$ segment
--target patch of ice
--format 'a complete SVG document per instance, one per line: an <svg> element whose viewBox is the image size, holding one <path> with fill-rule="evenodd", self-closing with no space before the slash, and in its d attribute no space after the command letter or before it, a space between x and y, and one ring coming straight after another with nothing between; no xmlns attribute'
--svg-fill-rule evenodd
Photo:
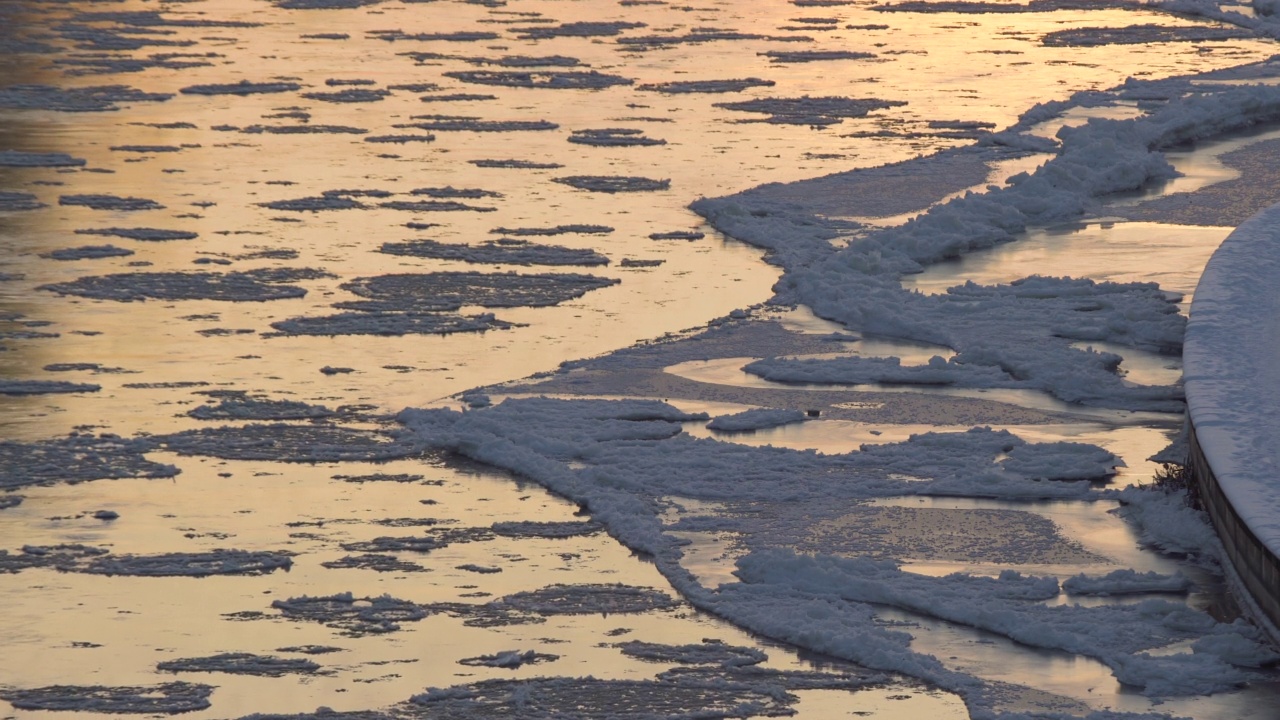
<svg viewBox="0 0 1280 720"><path fill-rule="evenodd" d="M733 414L714 417L706 426L708 429L726 432L740 432L771 428L806 421L806 415L803 411L797 410L758 408Z"/></svg>
<svg viewBox="0 0 1280 720"><path fill-rule="evenodd" d="M317 336L368 335L396 336L413 334L432 335L444 335L456 333L508 329L514 325L498 319L491 313L466 316L451 313L423 313L411 312L355 312L316 317L300 317L274 322L270 325L281 335L313 335Z"/></svg>
<svg viewBox="0 0 1280 720"><path fill-rule="evenodd" d="M790 696L780 695L768 687L762 688L729 684L664 682L648 680L602 680L591 677L583 678L558 677L521 680L488 680L447 688L430 688L424 693L412 697L411 702L429 715L460 720L484 720L512 710L565 720L587 720L591 718L692 717L726 718L730 717L775 716L785 714Z"/></svg>
<svg viewBox="0 0 1280 720"><path fill-rule="evenodd" d="M653 91L668 94L702 94L740 92L753 87L771 87L775 85L775 81L751 77L753 78L692 81L674 81L662 83L644 84L637 87L639 91Z"/></svg>
<svg viewBox="0 0 1280 720"><path fill-rule="evenodd" d="M235 95L268 94L297 91L302 87L298 84L291 82L253 82L246 80L242 80L236 83L195 85L182 88L178 92L185 94L214 95Z"/></svg>
<svg viewBox="0 0 1280 720"><path fill-rule="evenodd" d="M578 175L555 178L551 181L571 186L581 190L610 193L625 192L640 192L666 190L670 188L670 179L658 180L635 176L602 176Z"/></svg>
<svg viewBox="0 0 1280 720"><path fill-rule="evenodd" d="M617 21L579 21L556 25L527 27L517 31L517 37L524 39L531 39L535 40L562 37L610 37L615 36L626 30L645 27L645 23L639 22Z"/></svg>
<svg viewBox="0 0 1280 720"><path fill-rule="evenodd" d="M187 300L200 299L239 302L258 302L306 296L306 289L288 283L291 278L280 277L270 269L223 273L199 272L142 272L82 277L72 281L39 286L37 289L68 295L125 302L153 299L164 300Z"/></svg>
<svg viewBox="0 0 1280 720"><path fill-rule="evenodd" d="M853 60L874 59L876 55L864 52L836 50L828 51L779 51L775 50L759 53L759 55L768 57L772 63L781 64L817 62L840 60Z"/></svg>
<svg viewBox="0 0 1280 720"><path fill-rule="evenodd" d="M428 610L423 606L386 595L375 597L357 598L349 592L328 596L301 596L272 602L272 608L279 610L286 619L319 622L328 627L341 630L344 635L355 637L393 632L401 629L400 623L418 621L428 616Z"/></svg>
<svg viewBox="0 0 1280 720"><path fill-rule="evenodd" d="M63 261L70 261L88 259L97 259L128 256L135 254L132 250L121 248L109 245L95 245L65 248L41 254L40 257Z"/></svg>
<svg viewBox="0 0 1280 720"><path fill-rule="evenodd" d="M651 233L648 237L652 240L678 240L695 241L705 238L705 234L697 231L670 231L666 232Z"/></svg>
<svg viewBox="0 0 1280 720"><path fill-rule="evenodd" d="M30 395L63 393L96 392L101 390L101 386L94 384L76 383L60 381L7 379L0 379L0 395Z"/></svg>
<svg viewBox="0 0 1280 720"><path fill-rule="evenodd" d="M135 576L166 577L177 576L200 577L215 575L265 575L280 569L288 570L292 565L292 553L277 551L251 551L231 549L222 549L199 553L167 553L155 555L108 555L95 558L86 565L75 570L79 572L115 576Z"/></svg>
<svg viewBox="0 0 1280 720"><path fill-rule="evenodd" d="M1155 593L1186 594L1192 586L1191 580L1180 573L1173 575L1164 575L1154 572L1140 573L1130 569L1120 569L1099 577L1092 577L1080 574L1063 581L1062 588L1068 595L1091 595L1104 596Z"/></svg>
<svg viewBox="0 0 1280 720"><path fill-rule="evenodd" d="M0 108L47 110L66 112L118 111L122 103L145 102L160 102L170 99L173 95L162 93L148 93L123 85L64 88L39 84L20 84L0 88Z"/></svg>
<svg viewBox="0 0 1280 720"><path fill-rule="evenodd" d="M515 669L527 664L534 664L559 660L559 655L540 653L533 650L523 651L513 650L494 654L462 659L458 661L461 665Z"/></svg>
<svg viewBox="0 0 1280 720"><path fill-rule="evenodd" d="M307 659L285 658L247 653L223 653L210 656L169 660L158 663L155 668L161 672L216 672L267 677L281 677L291 674L310 674L320 669L321 665Z"/></svg>
<svg viewBox="0 0 1280 720"><path fill-rule="evenodd" d="M572 131L568 141L572 143L595 146L612 147L653 146L667 144L665 140L644 136L642 130L623 128L604 128Z"/></svg>
<svg viewBox="0 0 1280 720"><path fill-rule="evenodd" d="M864 117L873 111L906 105L905 102L871 98L859 99L840 97L816 97L804 96L797 98L765 98L729 103L716 103L715 106L734 111L760 113L770 115L764 122L784 124L819 126L839 124L845 119Z"/></svg>
<svg viewBox="0 0 1280 720"><path fill-rule="evenodd" d="M423 451L422 446L411 438L393 437L385 433L312 423L308 425L289 425L285 424L230 426L198 429L150 438L153 442L181 455L217 457L227 459L273 460L286 462L367 461L387 460L419 454Z"/></svg>
<svg viewBox="0 0 1280 720"><path fill-rule="evenodd" d="M614 228L610 226L582 224L570 224L544 228L510 228L502 227L491 229L489 233L519 236L551 236L563 234L608 234L614 232Z"/></svg>
<svg viewBox="0 0 1280 720"><path fill-rule="evenodd" d="M7 167L76 167L85 165L86 161L81 158L76 158L64 153L51 153L29 152L14 150L2 150L0 154L0 166Z"/></svg>
<svg viewBox="0 0 1280 720"><path fill-rule="evenodd" d="M564 522L512 521L505 521L492 524L492 530L494 534L505 537L526 538L539 538L558 539L594 535L604 530L603 525L593 522L570 521Z"/></svg>
<svg viewBox="0 0 1280 720"><path fill-rule="evenodd" d="M485 85L527 88L558 89L601 89L621 85L631 85L634 81L626 77L593 71L499 71L478 70L474 71L450 71L442 74L466 83Z"/></svg>
<svg viewBox="0 0 1280 720"><path fill-rule="evenodd" d="M399 560L395 556L370 553L345 556L337 560L320 562L321 566L331 569L364 569L379 572L428 572L427 568L415 563Z"/></svg>
<svg viewBox="0 0 1280 720"><path fill-rule="evenodd" d="M81 195L65 195L59 197L59 205L68 206L82 206L97 210L133 211L164 209L163 205L149 199L130 197L123 197L101 194L85 194Z"/></svg>
<svg viewBox="0 0 1280 720"><path fill-rule="evenodd" d="M505 596L493 602L493 606L544 615L631 613L673 609L681 603L664 592L655 589L617 584L592 584L570 585L556 584L537 590L520 592Z"/></svg>
<svg viewBox="0 0 1280 720"><path fill-rule="evenodd" d="M470 263L506 264L511 265L544 265L559 266L566 265L591 266L608 264L608 258L590 249L577 249L560 246L535 244L525 241L504 239L479 245L448 244L429 240L419 240L400 243L384 243L378 251L387 254L430 258L459 260Z"/></svg>
<svg viewBox="0 0 1280 720"><path fill-rule="evenodd" d="M36 195L29 193L14 191L0 191L0 212L19 211L28 211L35 210L47 207L44 203L40 202Z"/></svg>
<svg viewBox="0 0 1280 720"><path fill-rule="evenodd" d="M551 162L541 162L513 159L479 159L467 161L471 164L483 168L526 169L558 169L564 167L562 164Z"/></svg>
<svg viewBox="0 0 1280 720"><path fill-rule="evenodd" d="M0 697L19 709L28 710L69 711L118 714L147 714L162 713L171 714L203 710L210 707L209 697L215 688L213 686L181 682L174 682L151 686L93 686L59 685L27 689L8 688L0 689Z"/></svg>
<svg viewBox="0 0 1280 720"><path fill-rule="evenodd" d="M731 645L718 640L704 640L701 644L670 645L633 640L615 645L627 656L649 661L667 663L678 663L688 665L716 665L727 668L755 665L765 661L768 657L764 652L755 648Z"/></svg>
<svg viewBox="0 0 1280 720"><path fill-rule="evenodd" d="M581 296L590 291L618 284L620 280L576 273L531 274L460 272L437 272L413 274L396 274L357 278L343 284L341 288L365 299L360 301L337 303L339 308L378 312L418 312L455 310L465 305L477 305L485 307L541 307L555 305Z"/></svg>
<svg viewBox="0 0 1280 720"><path fill-rule="evenodd" d="M197 238L198 234L194 232L151 228L113 228L77 229L73 232L77 234L121 237L141 241L159 241L188 240Z"/></svg>
<svg viewBox="0 0 1280 720"><path fill-rule="evenodd" d="M302 97L310 99L336 103L364 103L381 101L391 94L389 90L361 88L349 88L338 91L330 92L313 92L301 93Z"/></svg>
<svg viewBox="0 0 1280 720"><path fill-rule="evenodd" d="M544 120L484 120L476 117L466 116L429 115L425 116L410 116L416 122L392 125L397 128L416 128L425 130L446 131L496 132L546 131L558 129L558 124Z"/></svg>
<svg viewBox="0 0 1280 720"><path fill-rule="evenodd" d="M1197 26L1174 27L1147 24L1113 28L1074 28L1049 32L1041 38L1042 45L1054 47L1085 47L1121 44L1140 44L1174 42L1196 42L1217 41L1254 37L1253 33L1245 29L1235 28Z"/></svg>
<svg viewBox="0 0 1280 720"><path fill-rule="evenodd" d="M273 400L262 398L250 397L244 394L234 394L221 397L216 405L206 405L195 408L187 412L188 416L203 420L288 420L332 417L335 413L327 407L289 400Z"/></svg>

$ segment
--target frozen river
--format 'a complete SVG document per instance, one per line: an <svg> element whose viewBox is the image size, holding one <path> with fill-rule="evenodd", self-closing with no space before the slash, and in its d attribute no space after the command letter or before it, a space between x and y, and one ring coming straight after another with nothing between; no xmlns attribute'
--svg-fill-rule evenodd
<svg viewBox="0 0 1280 720"><path fill-rule="evenodd" d="M1179 348L1185 307L1206 258L1235 224L1275 198L1276 92L1267 22L1242 6L1197 6L1199 16L1118 2L872 4L841 0L681 3L658 0L242 0L177 2L0 0L0 594L6 606L0 690L9 717L184 713L189 717L766 717L1124 717L1265 718L1280 702L1274 661L1224 590L1208 529L1177 495L1147 490L1181 424Z"/></svg>

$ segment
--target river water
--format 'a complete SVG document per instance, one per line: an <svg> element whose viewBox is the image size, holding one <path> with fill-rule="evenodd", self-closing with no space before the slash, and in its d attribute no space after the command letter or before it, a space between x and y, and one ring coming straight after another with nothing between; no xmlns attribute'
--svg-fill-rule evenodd
<svg viewBox="0 0 1280 720"><path fill-rule="evenodd" d="M768 299L779 274L757 249L714 231L686 207L692 200L904 160L969 143L984 129L1007 127L1032 105L1125 81L1225 68L1269 57L1273 42L1207 35L1196 41L1111 43L1050 41L1062 29L1149 25L1186 30L1218 27L1144 9L1106 7L1026 13L881 12L867 3L712 2L701 4L544 0L401 2L23 2L0 3L0 150L28 155L0 166L0 340L0 439L13 449L78 433L141 437L214 427L248 427L313 413L364 430L404 407L457 406L456 393L521 378L707 322ZM681 645L710 639L765 651L774 670L832 667L834 662L761 639L690 607L631 614L550 613L539 623L474 625L442 610L385 635L281 618L271 601L309 596L397 597L421 604L476 603L558 584L615 583L671 591L654 567L602 533L477 535L422 553L393 553L411 567L342 567L357 546L424 527L483 528L507 521L581 522L577 505L491 468L433 457L338 460L269 444L258 453L212 455L151 448L146 457L181 470L156 478L89 479L45 467L30 485L28 459L12 459L5 487L23 502L0 511L3 550L78 544L132 557L224 550L292 552L292 568L254 576L154 577L31 567L0 575L7 625L0 680L7 689L58 686L147 687L175 679L156 663L232 652L314 659L322 668L285 674L181 673L178 679L217 686L202 717L386 708L425 690L493 678L576 677L644 681L671 667L618 652L623 640ZM995 254L937 267L911 280L926 293L963 281L1002 282L1041 271L1118 280L1152 280L1185 294L1227 227L1155 229L1154 224L1101 224L1042 232ZM916 650L946 657L976 676L1067 696L1081 708L1150 709L1090 659L1029 653L955 626L885 614L885 619L923 624ZM959 697L898 676L864 690L797 690L799 717L966 717ZM1087 422L1049 434L1106 446L1126 460L1123 483L1146 483L1177 418L1144 423ZM1171 572L1177 563L1135 549L1133 534L1098 505L1084 512L1046 506L1035 511L1122 567ZM836 452L952 424L942 417L926 423L844 427L834 420L760 433L743 441ZM431 317L452 292L451 312L489 326L482 332L371 334L370 325ZM810 104L788 116L722 106L756 98L857 99L819 118ZM1260 716L1267 694L1179 704L1198 717ZM732 387L757 383L733 362L668 367L669 374ZM1175 358L1126 354L1131 380L1165 382L1179 373ZM515 247L554 257L593 252L609 263L567 268L513 263ZM458 661L532 648L559 658L508 669ZM432 274L435 289L382 293L367 288L405 274ZM489 248L500 258L477 263L440 256L442 244ZM928 181L952 193L1003 179L944 177ZM924 574L992 570L962 563L910 564ZM798 309L784 320L817 333L835 329ZM309 335L290 320L353 317ZM1044 411L1063 409L1045 399L988 395ZM713 547L699 573L729 575ZM940 508L983 509L982 501L933 500ZM911 350L886 340L879 352L909 358ZM676 404L714 414L738 405ZM851 197L848 217L892 215L862 211ZM14 708L13 717L46 717L44 711ZM1085 698L1099 684L1107 701Z"/></svg>

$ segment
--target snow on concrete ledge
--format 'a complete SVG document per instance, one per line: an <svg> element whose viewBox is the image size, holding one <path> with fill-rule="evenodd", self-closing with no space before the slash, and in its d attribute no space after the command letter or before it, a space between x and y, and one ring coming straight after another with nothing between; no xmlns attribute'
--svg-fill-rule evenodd
<svg viewBox="0 0 1280 720"><path fill-rule="evenodd" d="M1184 344L1184 376L1188 410L1201 449L1224 495L1243 523L1274 556L1280 556L1280 414L1280 316L1280 203L1260 212L1233 231L1209 260L1195 293Z"/></svg>

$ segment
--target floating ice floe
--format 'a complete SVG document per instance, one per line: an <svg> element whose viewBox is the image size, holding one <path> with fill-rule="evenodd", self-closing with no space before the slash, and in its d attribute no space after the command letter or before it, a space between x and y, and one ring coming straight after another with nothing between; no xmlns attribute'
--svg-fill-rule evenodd
<svg viewBox="0 0 1280 720"><path fill-rule="evenodd" d="M675 240L696 241L704 238L706 234L695 231L670 231L666 232L651 233L648 237L652 240Z"/></svg>
<svg viewBox="0 0 1280 720"><path fill-rule="evenodd" d="M540 653L533 650L523 651L513 650L493 654L461 659L457 663L469 666L515 669L527 664L534 664L558 660L560 656L552 654Z"/></svg>
<svg viewBox="0 0 1280 720"><path fill-rule="evenodd" d="M510 228L502 227L491 229L489 233L520 236L551 236L563 234L608 234L614 232L614 228L609 226L585 224L569 224L543 228Z"/></svg>
<svg viewBox="0 0 1280 720"><path fill-rule="evenodd" d="M146 154L181 152L184 148L172 145L120 145L108 147L110 150L118 152L147 153Z"/></svg>
<svg viewBox="0 0 1280 720"><path fill-rule="evenodd" d="M642 50L686 44L698 44L717 41L768 40L782 42L812 42L813 38L799 35L787 36L772 36L728 30L707 28L694 30L684 35L656 35L620 37L615 42L629 49Z"/></svg>
<svg viewBox="0 0 1280 720"><path fill-rule="evenodd" d="M1190 579L1180 573L1169 575L1152 572L1141 573L1128 569L1120 569L1099 577L1092 577L1080 574L1063 581L1062 588L1068 595L1088 595L1103 596L1158 593L1186 594L1193 585Z"/></svg>
<svg viewBox="0 0 1280 720"><path fill-rule="evenodd" d="M74 435L64 438L28 443L0 440L0 488L6 489L57 482L77 482L113 478L148 478L171 477L180 473L176 467L148 461L143 454L153 448L147 439L126 439L115 436Z"/></svg>
<svg viewBox="0 0 1280 720"><path fill-rule="evenodd" d="M366 129L352 126L321 124L289 125L265 125L255 124L239 128L232 126L220 126L211 129L226 131L237 131L247 134L272 134L287 135L310 134L364 134L370 131Z"/></svg>
<svg viewBox="0 0 1280 720"><path fill-rule="evenodd" d="M76 167L85 165L86 161L81 158L76 158L64 153L51 153L29 152L14 150L2 150L0 154L0 166L7 167Z"/></svg>
<svg viewBox="0 0 1280 720"><path fill-rule="evenodd" d="M96 392L100 390L101 386L94 384L76 383L61 381L5 379L0 379L0 395L31 395L65 393Z"/></svg>
<svg viewBox="0 0 1280 720"><path fill-rule="evenodd" d="M853 60L874 59L876 55L864 52L835 50L831 51L775 51L760 52L759 55L769 58L772 63L780 64L818 62L840 60Z"/></svg>
<svg viewBox="0 0 1280 720"><path fill-rule="evenodd" d="M547 615L633 613L672 609L681 603L664 592L655 589L617 584L591 584L571 585L557 584L536 590L520 592L505 596L493 602L494 606L525 612Z"/></svg>
<svg viewBox="0 0 1280 720"><path fill-rule="evenodd" d="M8 688L0 689L0 697L19 709L119 714L172 714L202 710L210 707L209 697L215 688L213 686L181 682L174 682L151 686L94 686L60 685L26 689Z"/></svg>
<svg viewBox="0 0 1280 720"><path fill-rule="evenodd" d="M807 417L805 413L799 410L759 408L733 414L714 417L706 426L708 429L726 432L741 432L772 428L805 421Z"/></svg>
<svg viewBox="0 0 1280 720"><path fill-rule="evenodd" d="M143 576L160 577L177 576L200 577L215 575L265 575L280 569L288 570L292 565L292 553L280 551L251 551L232 549L221 549L199 553L167 553L155 555L108 555L95 558L86 565L76 568L75 572L115 576Z"/></svg>
<svg viewBox="0 0 1280 720"><path fill-rule="evenodd" d="M425 130L446 131L496 132L547 131L557 129L559 125L550 121L542 120L521 121L517 120L485 120L476 117L465 116L428 115L426 116L410 116L416 122L392 125L397 128L416 128Z"/></svg>
<svg viewBox="0 0 1280 720"><path fill-rule="evenodd" d="M1141 44L1171 42L1199 42L1249 38L1254 37L1254 33L1244 29L1236 28L1196 26L1174 27L1155 25L1132 25L1118 28L1074 28L1047 33L1041 39L1042 45L1058 47L1082 47L1119 44Z"/></svg>
<svg viewBox="0 0 1280 720"><path fill-rule="evenodd" d="M383 243L378 252L396 255L441 259L459 260L471 263L506 264L511 265L592 266L609 264L608 258L591 249L578 249L552 245L541 245L518 240L501 239L477 245L449 244L428 240L420 240L397 243Z"/></svg>
<svg viewBox="0 0 1280 720"><path fill-rule="evenodd" d="M621 85L631 85L635 81L621 76L594 71L497 71L478 70L474 71L451 71L443 73L447 77L474 84L513 87L553 89L601 89Z"/></svg>
<svg viewBox="0 0 1280 720"><path fill-rule="evenodd" d="M392 144L405 144L415 142L434 142L435 136L431 134L420 135L408 134L393 134L391 135L385 135L369 136L362 139L366 142Z"/></svg>
<svg viewBox="0 0 1280 720"><path fill-rule="evenodd" d="M488 168L525 169L558 169L564 167L562 164L551 162L541 162L513 159L479 159L467 161L477 167Z"/></svg>
<svg viewBox="0 0 1280 720"><path fill-rule="evenodd" d="M755 648L731 645L717 640L704 640L701 644L671 645L634 640L616 644L624 655L648 661L689 665L716 665L726 668L756 665L769 659L764 652Z"/></svg>
<svg viewBox="0 0 1280 720"><path fill-rule="evenodd" d="M37 84L24 84L0 87L0 108L47 110L66 112L119 111L121 103L144 102L160 102L170 99L173 95L162 93L148 93L123 85L118 85L66 88Z"/></svg>
<svg viewBox="0 0 1280 720"><path fill-rule="evenodd" d="M430 688L424 693L413 697L410 702L431 717L446 717L458 720L480 720L497 716L511 708L527 708L537 713L537 717L557 718L561 720L586 720L604 717L704 717L713 718L775 716L786 714L788 701L771 686L756 688L746 685L691 682L686 684L648 680L601 680L594 678L553 677L522 680L489 680L446 688Z"/></svg>
<svg viewBox="0 0 1280 720"><path fill-rule="evenodd" d="M230 459L274 460L288 462L313 462L355 460L370 461L387 460L419 454L423 448L411 438L395 437L379 432L312 423L307 425L290 425L284 424L232 426L203 428L149 438L156 444L181 455L208 456Z"/></svg>
<svg viewBox="0 0 1280 720"><path fill-rule="evenodd" d="M703 94L741 92L751 87L771 87L775 85L775 81L751 77L753 78L691 81L677 81L639 85L636 89L644 91L654 91L667 94Z"/></svg>
<svg viewBox="0 0 1280 720"><path fill-rule="evenodd" d="M467 316L450 313L407 312L355 312L316 317L299 317L271 323L271 327L281 335L306 335L327 336L350 335L375 335L396 336L413 334L430 335L444 335L456 333L508 329L514 325L498 319L490 313Z"/></svg>
<svg viewBox="0 0 1280 720"><path fill-rule="evenodd" d="M425 477L421 475L404 473L395 474L381 473L372 473L374 474L356 475L334 475L333 478L347 482L361 483L368 482L387 482L414 483L423 481Z"/></svg>
<svg viewBox="0 0 1280 720"><path fill-rule="evenodd" d="M16 191L0 191L0 212L11 211L24 211L37 210L46 207L34 194Z"/></svg>
<svg viewBox="0 0 1280 720"><path fill-rule="evenodd" d="M462 31L442 33L407 33L397 30L378 30L367 32L369 37L389 42L404 41L429 42L435 41L454 42L472 42L492 40L497 40L500 36L496 33L485 31Z"/></svg>
<svg viewBox="0 0 1280 720"><path fill-rule="evenodd" d="M670 179L659 180L636 176L601 176L579 175L553 178L553 182L564 184L582 190L610 193L625 192L639 192L665 190L670 189Z"/></svg>
<svg viewBox="0 0 1280 720"><path fill-rule="evenodd" d="M542 307L554 305L579 297L590 291L618 284L620 280L577 273L521 274L513 273L435 272L434 273L396 274L357 278L343 284L342 288L364 299L338 303L338 308L371 312L418 312L455 310L465 305L476 305L486 307Z"/></svg>
<svg viewBox="0 0 1280 720"><path fill-rule="evenodd" d="M872 98L816 97L805 96L797 98L765 98L729 103L716 103L715 106L734 111L761 113L769 115L765 122L784 124L823 126L838 124L846 119L863 117L876 110L906 105L905 102Z"/></svg>
<svg viewBox="0 0 1280 720"><path fill-rule="evenodd" d="M310 99L336 103L359 103L378 102L383 100L391 94L389 90L361 88L348 88L342 90L330 92L313 92L301 93L302 97Z"/></svg>
<svg viewBox="0 0 1280 720"><path fill-rule="evenodd" d="M385 594L377 597L357 598L349 592L328 596L303 596L273 601L271 607L280 611L281 615L287 619L319 622L329 627L341 630L344 635L355 637L393 632L401 629L400 623L417 621L427 617L429 613L425 607L408 601L397 599Z"/></svg>
<svg viewBox="0 0 1280 720"><path fill-rule="evenodd" d="M76 544L62 544L50 546L25 546L17 555L5 550L0 550L0 573L11 574L34 568L50 568L67 571L73 571L87 560L107 554L109 550Z"/></svg>
<svg viewBox="0 0 1280 720"><path fill-rule="evenodd" d="M353 552L372 552L376 553L395 552L405 552L428 553L455 544L490 541L496 536L490 528L474 527L472 528L433 528L422 535L397 537L387 536L378 537L372 540L343 543L341 547L345 550Z"/></svg>
<svg viewBox="0 0 1280 720"><path fill-rule="evenodd" d="M41 257L62 261L70 261L88 259L97 259L129 256L135 254L132 250L121 248L109 245L95 245L66 248L40 254Z"/></svg>
<svg viewBox="0 0 1280 720"><path fill-rule="evenodd" d="M518 31L517 36L522 39L548 39L560 37L608 37L615 36L626 30L645 27L645 23L639 22L617 21L580 21L556 25L528 27L522 28Z"/></svg>
<svg viewBox="0 0 1280 720"><path fill-rule="evenodd" d="M603 531L603 526L594 522L573 521L563 522L510 521L505 521L492 524L492 530L494 534L505 537L558 539L592 535Z"/></svg>
<svg viewBox="0 0 1280 720"><path fill-rule="evenodd" d="M667 144L665 140L645 137L642 130L625 128L604 128L572 131L568 141L572 143L595 146L614 147L653 146Z"/></svg>
<svg viewBox="0 0 1280 720"><path fill-rule="evenodd" d="M371 553L345 556L337 560L320 562L321 566L331 569L364 569L379 572L427 572L428 569L416 563L400 560L394 556Z"/></svg>
<svg viewBox="0 0 1280 720"><path fill-rule="evenodd" d="M306 293L305 289L288 283L294 280L329 276L321 271L302 271L282 273L274 268L226 273L198 272L143 272L83 277L67 282L42 285L38 289L69 295L126 302L151 299L170 300L202 299L239 302L254 302L303 297Z"/></svg>
<svg viewBox="0 0 1280 720"><path fill-rule="evenodd" d="M329 408L291 400L274 400L252 397L239 393L221 397L216 405L204 405L188 411L187 416L203 420L283 420L321 418L332 417L336 413Z"/></svg>
<svg viewBox="0 0 1280 720"><path fill-rule="evenodd" d="M472 102L496 100L498 96L480 93L450 93L448 94L424 95L419 98L420 102L428 103L437 102Z"/></svg>
<svg viewBox="0 0 1280 720"><path fill-rule="evenodd" d="M241 95L278 93L295 91L301 88L299 84L292 82L253 82L246 80L242 80L236 83L195 85L182 88L178 92L185 94L214 95Z"/></svg>
<svg viewBox="0 0 1280 720"><path fill-rule="evenodd" d="M126 228L110 227L112 228L77 229L73 232L78 234L121 237L134 240L145 241L159 241L188 240L197 238L198 234L194 232L153 228Z"/></svg>
<svg viewBox="0 0 1280 720"><path fill-rule="evenodd" d="M25 498L24 496L13 494L7 494L3 495L0 495L0 510L13 508L21 505Z"/></svg>
<svg viewBox="0 0 1280 720"><path fill-rule="evenodd" d="M319 664L306 659L294 658L284 658L240 652L242 653L223 653L210 656L169 660L157 663L156 670L162 672L217 672L242 675L252 675L266 677L283 677L290 674L309 674L314 673L321 668Z"/></svg>
<svg viewBox="0 0 1280 720"><path fill-rule="evenodd" d="M59 205L68 206L82 206L97 210L134 211L163 209L164 206L153 200L142 198L124 197L102 194L80 194L76 195L64 195L59 197Z"/></svg>

